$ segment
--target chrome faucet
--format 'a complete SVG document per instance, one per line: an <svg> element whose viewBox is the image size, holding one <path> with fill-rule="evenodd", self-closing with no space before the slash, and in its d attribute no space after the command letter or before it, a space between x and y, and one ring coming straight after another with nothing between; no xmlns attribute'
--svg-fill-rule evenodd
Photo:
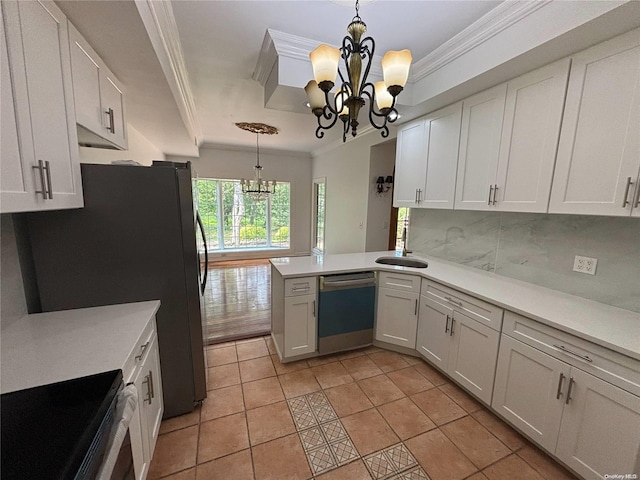
<svg viewBox="0 0 640 480"><path fill-rule="evenodd" d="M407 230L406 225L403 229L402 235L401 239L403 244L402 252L402 256L405 257L409 254L414 253L411 251L406 249L406 244Z"/></svg>

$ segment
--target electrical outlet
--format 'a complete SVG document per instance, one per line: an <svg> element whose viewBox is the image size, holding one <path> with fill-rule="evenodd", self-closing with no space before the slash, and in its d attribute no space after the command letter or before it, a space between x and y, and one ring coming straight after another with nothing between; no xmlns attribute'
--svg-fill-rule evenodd
<svg viewBox="0 0 640 480"><path fill-rule="evenodd" d="M589 257L576 255L574 262L573 271L586 274L595 275L597 263L597 259Z"/></svg>

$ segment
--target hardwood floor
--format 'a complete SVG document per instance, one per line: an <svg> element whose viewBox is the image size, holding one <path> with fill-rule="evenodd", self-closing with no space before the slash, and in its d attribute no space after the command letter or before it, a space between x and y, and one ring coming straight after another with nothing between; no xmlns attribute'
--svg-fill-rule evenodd
<svg viewBox="0 0 640 480"><path fill-rule="evenodd" d="M208 345L233 340L258 336L267 334L270 330L270 265L268 260L254 260L230 261L210 263L206 290L204 296L204 305L203 318Z"/></svg>

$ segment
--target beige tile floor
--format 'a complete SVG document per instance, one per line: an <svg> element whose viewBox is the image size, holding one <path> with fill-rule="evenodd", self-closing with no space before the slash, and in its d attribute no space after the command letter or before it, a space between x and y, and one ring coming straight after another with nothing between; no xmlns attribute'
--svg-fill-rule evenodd
<svg viewBox="0 0 640 480"><path fill-rule="evenodd" d="M167 480L242 479L350 479L513 480L564 480L575 478L568 472L422 360L372 347L352 352L287 364L280 364L269 336L208 347L208 397L200 408L189 414L166 420L162 424L149 475L150 479L162 478Z"/></svg>

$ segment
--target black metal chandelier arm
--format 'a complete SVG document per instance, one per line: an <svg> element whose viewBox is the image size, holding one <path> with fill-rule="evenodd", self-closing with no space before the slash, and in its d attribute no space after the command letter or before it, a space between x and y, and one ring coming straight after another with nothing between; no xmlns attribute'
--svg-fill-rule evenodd
<svg viewBox="0 0 640 480"><path fill-rule="evenodd" d="M344 122L343 123L343 143L346 141L347 135L349 131L350 122L346 121Z"/></svg>

